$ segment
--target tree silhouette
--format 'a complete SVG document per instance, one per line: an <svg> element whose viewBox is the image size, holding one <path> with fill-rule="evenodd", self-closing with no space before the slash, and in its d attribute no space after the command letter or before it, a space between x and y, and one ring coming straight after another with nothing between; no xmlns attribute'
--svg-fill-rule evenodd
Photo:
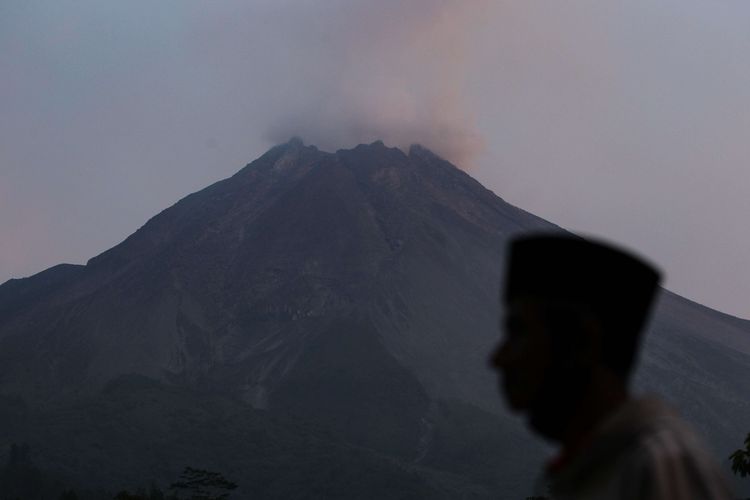
<svg viewBox="0 0 750 500"><path fill-rule="evenodd" d="M728 457L732 462L732 470L734 474L743 477L750 475L750 434L749 432L744 442L746 448L737 450Z"/></svg>
<svg viewBox="0 0 750 500"><path fill-rule="evenodd" d="M165 496L163 492L157 487L155 483L151 483L148 495L143 488L138 489L134 494L126 490L121 491L115 496L113 500L179 500L176 495Z"/></svg>
<svg viewBox="0 0 750 500"><path fill-rule="evenodd" d="M7 464L8 467L30 466L31 464L29 445L24 443L20 445L12 443L10 448L10 452Z"/></svg>
<svg viewBox="0 0 750 500"><path fill-rule="evenodd" d="M32 461L29 445L12 443L10 447L10 452L6 464L0 467L0 499L16 499L31 500L59 498L61 491L65 490L65 485L36 466Z"/></svg>
<svg viewBox="0 0 750 500"><path fill-rule="evenodd" d="M237 485L223 477L220 473L186 467L180 476L180 480L171 485L169 489L180 490L184 490L189 496L189 500L224 500L229 498L229 492L237 487Z"/></svg>
<svg viewBox="0 0 750 500"><path fill-rule="evenodd" d="M70 489L71 490L64 490L61 494L59 500L78 500L78 497L74 490Z"/></svg>

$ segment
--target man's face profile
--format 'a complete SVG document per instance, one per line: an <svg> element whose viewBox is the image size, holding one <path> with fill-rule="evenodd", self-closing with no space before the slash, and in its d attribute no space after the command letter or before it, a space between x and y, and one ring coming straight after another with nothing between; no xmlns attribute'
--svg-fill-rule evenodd
<svg viewBox="0 0 750 500"><path fill-rule="evenodd" d="M490 358L491 366L499 372L501 390L508 406L514 411L526 414L532 428L538 433L550 439L559 439L562 431L592 379L598 356L592 356L577 321L550 320L550 311L565 311L566 318L581 318L576 308L529 296L520 296L510 300L502 323L503 339Z"/></svg>
<svg viewBox="0 0 750 500"><path fill-rule="evenodd" d="M550 339L540 313L540 305L535 301L524 298L513 299L508 305L505 316L500 320L503 339L491 356L491 364L499 373L501 390L509 407L516 411L528 410L540 397L552 356Z"/></svg>

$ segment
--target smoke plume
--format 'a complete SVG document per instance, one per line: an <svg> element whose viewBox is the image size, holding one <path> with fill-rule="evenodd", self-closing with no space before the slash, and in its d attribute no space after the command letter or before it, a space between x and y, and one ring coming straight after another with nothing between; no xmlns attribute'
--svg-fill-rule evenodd
<svg viewBox="0 0 750 500"><path fill-rule="evenodd" d="M298 5L282 24L282 31L271 34L272 47L282 61L270 68L269 94L264 96L263 113L270 117L267 138L273 143L297 136L324 149L335 149L382 139L386 144L404 148L413 143L420 143L465 169L483 149L484 141L476 125L471 103L467 97L471 62L472 42L471 36L488 16L489 1L388 0L376 2L341 0L319 5Z"/></svg>

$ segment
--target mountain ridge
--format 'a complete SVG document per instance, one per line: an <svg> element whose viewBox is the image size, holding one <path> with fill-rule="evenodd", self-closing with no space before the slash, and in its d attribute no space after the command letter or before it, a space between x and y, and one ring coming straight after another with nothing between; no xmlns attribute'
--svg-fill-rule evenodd
<svg viewBox="0 0 750 500"><path fill-rule="evenodd" d="M211 422L229 419L224 413L193 413L189 405L205 406L207 401L234 414L246 415L247 425L288 438L288 450L300 450L305 436L294 429L300 426L321 443L334 439L370 454L361 464L387 456L386 477L403 479L400 470L411 470L419 479L409 487L428 489L428 497L454 496L465 490L478 498L499 494L507 484L515 498L528 493L544 450L501 405L494 375L486 369L486 356L497 339L498 298L505 248L510 237L527 231L563 229L507 203L458 168L418 145L405 152L378 142L328 154L294 139L272 148L231 176L185 197L153 217L120 244L90 259L85 266L60 265L28 278L0 284L0 398L22 398L28 424L0 415L18 439L30 440L50 467L58 467L67 446L83 457L97 456L97 442L117 456L128 432L108 441L106 430L77 428L77 419L96 423L96 414L120 421L119 410L133 418L133 454L145 457L150 437L163 444L162 462L186 449L191 424L203 429L202 451L215 458L221 455L211 440L229 447L225 435L207 430ZM744 381L750 372L750 324L696 305L665 290L653 320L636 381L639 390L661 390L710 438L719 455L741 437L750 413ZM242 458L252 439L232 448L231 459L212 459L216 468L234 467L255 478L263 457ZM123 472L109 465L108 478L137 478L150 470L139 465ZM325 445L334 473L351 451ZM276 455L272 441L263 441L269 463L282 468L285 454ZM247 493L269 496L273 488L259 480ZM63 421L54 436L33 422ZM174 419L187 434L169 434L166 423ZM64 472L81 483L86 477L69 468ZM88 436L78 444L64 438L68 435ZM150 465L168 475L164 463L152 461ZM241 434L241 417L231 428Z"/></svg>

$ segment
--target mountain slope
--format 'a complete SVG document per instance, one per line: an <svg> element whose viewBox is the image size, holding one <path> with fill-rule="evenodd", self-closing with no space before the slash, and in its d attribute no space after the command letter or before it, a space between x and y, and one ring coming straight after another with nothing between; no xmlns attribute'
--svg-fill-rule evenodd
<svg viewBox="0 0 750 500"><path fill-rule="evenodd" d="M316 484L327 498L358 490L341 475L353 452L382 475L421 490L424 497L501 495L516 498L529 494L543 451L517 420L506 414L499 402L495 377L485 368L487 354L497 340L498 294L505 249L509 237L524 231L560 229L503 201L463 172L418 145L405 152L376 143L328 154L294 140L273 148L230 178L190 195L156 216L125 241L81 266L58 266L25 280L12 280L0 286L0 394L8 403L9 439L28 441L39 450L41 463L60 469L63 456L102 457L101 446L117 459L98 460L102 484L125 484L153 471L155 478L166 482L182 465L175 457L187 457L255 479L239 493L281 498L284 462L299 454L310 457L308 436L328 465L314 468L327 479ZM654 320L637 379L639 389L664 392L705 432L721 456L737 446L750 418L746 381L750 371L750 323L717 313L665 291ZM240 434L243 424L261 429L256 437L232 443L225 425ZM123 412L132 430L108 434L105 424ZM187 454L184 447L193 426L203 430L200 446ZM161 443L160 457L143 460L153 439ZM58 472L84 484L88 475L69 468ZM188 408L210 401L217 407L210 412L194 414ZM80 422L104 421L105 430L86 427ZM47 430L49 420L63 422L54 434ZM286 443L284 450L273 450L274 439L261 434ZM124 380L121 389L111 393L112 384Z"/></svg>

